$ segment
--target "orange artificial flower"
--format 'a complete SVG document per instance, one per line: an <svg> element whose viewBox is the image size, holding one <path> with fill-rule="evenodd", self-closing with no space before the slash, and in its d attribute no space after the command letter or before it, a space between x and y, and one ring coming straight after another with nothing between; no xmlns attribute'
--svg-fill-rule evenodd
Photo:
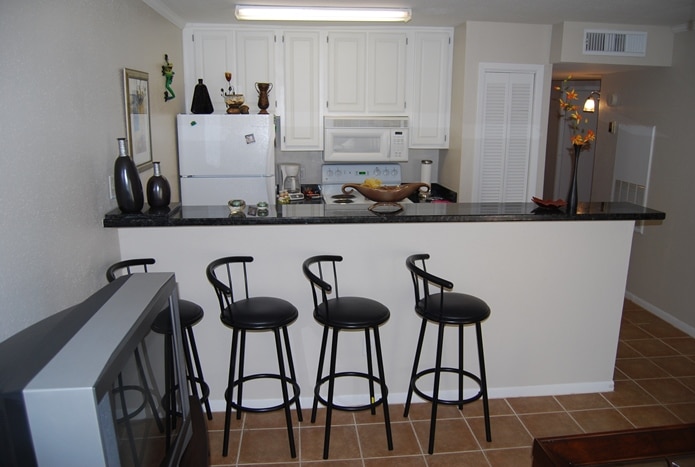
<svg viewBox="0 0 695 467"><path fill-rule="evenodd" d="M591 142L595 141L596 136L593 130L585 130L581 127L582 123L588 123L588 120L584 118L579 111L579 107L572 102L578 100L579 96L575 89L567 87L567 82L573 77L569 76L563 82L563 86L556 86L555 89L561 92L561 96L558 100L561 111L561 116L567 121L572 133L570 139L572 145L578 146L582 146L582 150L588 148Z"/></svg>

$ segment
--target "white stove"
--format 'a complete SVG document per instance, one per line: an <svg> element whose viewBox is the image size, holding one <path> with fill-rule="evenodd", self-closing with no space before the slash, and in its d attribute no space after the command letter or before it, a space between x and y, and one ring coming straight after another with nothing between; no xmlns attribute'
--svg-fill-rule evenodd
<svg viewBox="0 0 695 467"><path fill-rule="evenodd" d="M322 169L322 182L321 191L325 205L333 207L362 207L376 203L366 198L355 190L348 194L343 193L342 188L343 184L348 183L362 184L367 178L377 178L385 185L398 185L402 183L401 176L401 165L396 163L365 163L361 164L323 164ZM407 198L399 203L412 203Z"/></svg>

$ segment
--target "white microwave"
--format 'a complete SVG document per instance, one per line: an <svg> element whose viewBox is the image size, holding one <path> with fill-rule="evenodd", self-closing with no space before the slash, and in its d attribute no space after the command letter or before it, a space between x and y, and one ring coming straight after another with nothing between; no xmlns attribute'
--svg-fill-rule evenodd
<svg viewBox="0 0 695 467"><path fill-rule="evenodd" d="M324 117L324 162L408 162L408 118L402 117Z"/></svg>

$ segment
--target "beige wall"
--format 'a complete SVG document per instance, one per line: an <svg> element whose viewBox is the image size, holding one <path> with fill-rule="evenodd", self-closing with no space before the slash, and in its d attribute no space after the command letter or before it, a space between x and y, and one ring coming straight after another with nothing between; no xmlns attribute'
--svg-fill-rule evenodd
<svg viewBox="0 0 695 467"><path fill-rule="evenodd" d="M51 314L82 300L106 283L104 273L108 264L119 259L117 232L102 227L103 215L117 205L109 198L108 181L117 151L116 139L125 135L121 68L126 67L148 72L150 76L153 152L176 191L175 114L184 110L181 31L139 0L66 0L58 2L13 0L3 0L0 5L0 91L2 97L0 163L0 203L2 214L0 231L0 340ZM161 71L165 52L174 64L176 99L164 104L164 83ZM151 171L141 174L144 181L151 175Z"/></svg>
<svg viewBox="0 0 695 467"><path fill-rule="evenodd" d="M451 187L458 192L460 202L471 202L472 196L478 91L478 76L480 63L530 64L546 66L546 73L542 109L547 109L549 100L551 76L551 68L549 63L550 41L553 28L549 25L539 25L469 22L464 26L458 27L455 32L454 65L452 104L451 147L440 161L440 180L443 185ZM541 116L540 135L541 147L539 179L542 183L542 169L544 162L545 139L547 123L547 111Z"/></svg>
<svg viewBox="0 0 695 467"><path fill-rule="evenodd" d="M643 236L635 233L627 286L628 292L644 302L652 310L669 314L680 323L695 331L695 315L692 311L695 280L695 209L692 204L695 197L695 154L692 137L695 126L695 116L692 108L695 101L695 88L692 83L695 71L695 31L676 33L672 67L651 69L606 75L602 82L602 96L616 94L618 98L617 106L606 106L601 103L599 130L604 129L598 136L601 142L597 149L595 177L609 177L612 173L613 155L617 139L605 131L608 121L630 124L655 125L657 132L654 148L649 190L648 206L666 212L667 216L663 224L645 227Z"/></svg>

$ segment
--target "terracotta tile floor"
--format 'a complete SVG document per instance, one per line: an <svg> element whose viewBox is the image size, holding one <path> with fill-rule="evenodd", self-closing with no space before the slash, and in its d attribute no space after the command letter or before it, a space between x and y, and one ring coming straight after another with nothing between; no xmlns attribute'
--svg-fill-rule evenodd
<svg viewBox="0 0 695 467"><path fill-rule="evenodd" d="M208 422L212 466L252 465L311 465L327 461L334 467L365 466L530 466L532 441L536 437L563 435L695 422L695 340L632 302L626 300L614 376L615 392L577 395L496 399L490 401L493 442L485 442L481 401L465 406L463 412L452 406L440 406L436 433L435 454L427 455L430 404L415 404L407 419L402 417L403 405L390 404L394 450L387 451L385 432L379 410L375 417L366 412L334 412L329 461L322 460L324 420L320 416L315 425L309 422L310 408L304 408L304 422L300 424L294 419L298 456L294 460L290 456L283 412L243 415L241 421L233 420L230 436L230 452L228 457L221 456L224 414L216 413L213 420Z"/></svg>

